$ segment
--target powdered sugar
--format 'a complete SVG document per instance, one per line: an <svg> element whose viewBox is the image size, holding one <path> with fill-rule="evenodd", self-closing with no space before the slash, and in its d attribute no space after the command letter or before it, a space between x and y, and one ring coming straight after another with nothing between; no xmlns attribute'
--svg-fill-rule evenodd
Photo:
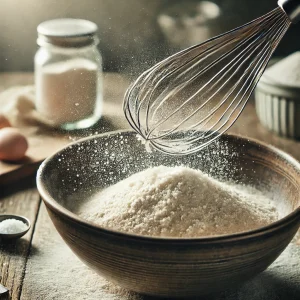
<svg viewBox="0 0 300 300"><path fill-rule="evenodd" d="M50 120L53 126L57 126L65 123L78 121L91 116L94 111L97 99L98 85L98 66L90 60L82 58L77 58L61 62L56 62L43 67L40 76L36 76L37 95L36 96L36 109L41 115Z"/></svg>
<svg viewBox="0 0 300 300"><path fill-rule="evenodd" d="M138 173L96 194L92 199L81 206L78 213L83 217L102 226L113 229L142 235L172 237L189 237L208 236L233 233L246 231L266 225L278 219L278 213L272 201L260 192L253 188L245 186L226 183L218 181L199 171L184 167L172 167L158 166Z"/></svg>
<svg viewBox="0 0 300 300"><path fill-rule="evenodd" d="M300 86L300 52L298 51L288 56L272 66L265 71L264 77L272 81L273 82L277 83L291 87L299 88Z"/></svg>

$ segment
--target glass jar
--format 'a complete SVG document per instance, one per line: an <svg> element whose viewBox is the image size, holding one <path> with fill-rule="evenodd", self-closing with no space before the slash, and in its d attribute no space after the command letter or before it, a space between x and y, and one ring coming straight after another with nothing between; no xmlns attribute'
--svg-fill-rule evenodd
<svg viewBox="0 0 300 300"><path fill-rule="evenodd" d="M37 42L40 47L35 56L35 61L36 110L45 121L49 125L67 130L81 129L89 127L93 125L100 119L102 110L102 58L97 48L98 40L96 35L97 29L97 25L87 20L73 19L56 19L41 23L37 28L38 34Z"/></svg>

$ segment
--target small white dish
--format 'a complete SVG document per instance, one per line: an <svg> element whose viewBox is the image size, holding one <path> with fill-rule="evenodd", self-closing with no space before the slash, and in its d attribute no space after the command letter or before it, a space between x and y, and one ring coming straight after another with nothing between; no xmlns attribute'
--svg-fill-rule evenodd
<svg viewBox="0 0 300 300"><path fill-rule="evenodd" d="M0 222L10 219L13 219L18 220L22 222L27 226L26 230L23 230L19 232L15 233L1 233L0 231L0 239L16 239L20 238L26 234L29 230L31 226L30 221L26 218L22 216L14 215L10 215L6 214L8 215L0 215Z"/></svg>
<svg viewBox="0 0 300 300"><path fill-rule="evenodd" d="M296 139L300 139L300 52L296 52L267 69L267 70L259 82L255 91L255 100L256 110L259 120L265 127L281 136L288 137Z"/></svg>

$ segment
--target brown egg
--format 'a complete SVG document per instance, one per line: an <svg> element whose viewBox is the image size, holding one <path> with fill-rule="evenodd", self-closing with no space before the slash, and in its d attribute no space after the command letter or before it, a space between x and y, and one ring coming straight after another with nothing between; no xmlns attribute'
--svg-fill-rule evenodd
<svg viewBox="0 0 300 300"><path fill-rule="evenodd" d="M0 130L0 160L15 161L22 159L25 155L26 152L28 148L28 144L27 140L17 129L8 127Z"/></svg>
<svg viewBox="0 0 300 300"><path fill-rule="evenodd" d="M11 127L11 125L8 119L2 114L0 114L0 129L7 127Z"/></svg>

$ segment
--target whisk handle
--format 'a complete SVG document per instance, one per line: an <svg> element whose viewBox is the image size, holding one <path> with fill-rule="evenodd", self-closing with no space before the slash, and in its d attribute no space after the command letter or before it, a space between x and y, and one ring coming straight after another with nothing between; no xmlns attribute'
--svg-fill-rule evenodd
<svg viewBox="0 0 300 300"><path fill-rule="evenodd" d="M278 0L278 4L288 16L292 23L296 23L300 21L300 0Z"/></svg>

